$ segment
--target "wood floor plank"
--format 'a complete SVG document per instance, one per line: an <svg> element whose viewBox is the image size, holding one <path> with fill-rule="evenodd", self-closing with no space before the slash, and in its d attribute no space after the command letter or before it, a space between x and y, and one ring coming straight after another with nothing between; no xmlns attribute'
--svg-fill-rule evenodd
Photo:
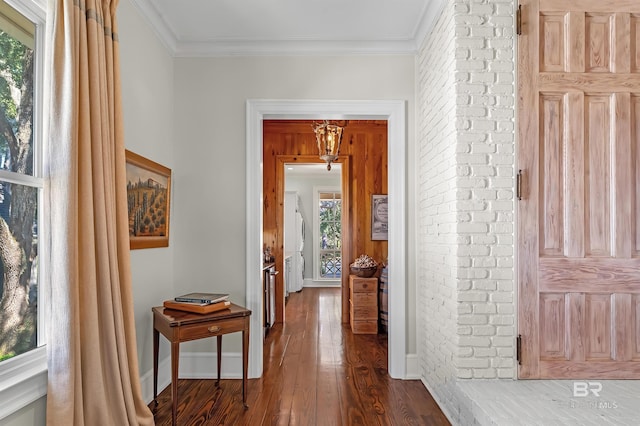
<svg viewBox="0 0 640 426"><path fill-rule="evenodd" d="M291 408L290 425L305 425L314 424L316 419L317 393L317 348L318 344L317 331L313 320L308 319L316 315L316 310L310 310L307 314L307 325L302 343L297 365L296 380Z"/></svg>
<svg viewBox="0 0 640 426"><path fill-rule="evenodd" d="M242 406L241 380L221 380L218 386L215 380L179 379L178 426L215 425L310 425L323 426L422 425L447 426L449 422L421 382L417 380L397 380L389 378L387 368L387 335L353 335L348 324L341 324L341 293L339 288L305 288L300 292L290 294L286 306L286 323L273 326L264 343L263 374L261 378L249 380L247 392L248 409ZM157 408L151 403L157 426L171 425L171 389L169 385L159 394Z"/></svg>

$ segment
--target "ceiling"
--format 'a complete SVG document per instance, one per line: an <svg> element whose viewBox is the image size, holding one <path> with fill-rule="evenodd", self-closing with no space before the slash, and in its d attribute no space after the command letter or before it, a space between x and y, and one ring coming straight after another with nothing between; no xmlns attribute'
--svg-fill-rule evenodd
<svg viewBox="0 0 640 426"><path fill-rule="evenodd" d="M174 56L197 56L318 54L414 54L419 42L433 24L434 17L442 6L444 0L132 0L160 38Z"/></svg>

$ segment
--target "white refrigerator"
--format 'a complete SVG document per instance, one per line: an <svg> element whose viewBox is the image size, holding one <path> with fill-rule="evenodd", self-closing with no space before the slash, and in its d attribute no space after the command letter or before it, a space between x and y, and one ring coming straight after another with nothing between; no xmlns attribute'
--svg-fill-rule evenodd
<svg viewBox="0 0 640 426"><path fill-rule="evenodd" d="M291 271L290 276L286 283L286 293L295 292L300 291L303 287L304 269L305 260L303 254L305 235L305 223L300 208L299 195L295 192L286 191L285 196L285 227L284 238L285 236L284 246L285 256L291 256Z"/></svg>
<svg viewBox="0 0 640 426"><path fill-rule="evenodd" d="M297 292L303 288L305 260L303 255L305 234L305 225L304 220L300 212L297 212L295 223L296 241L295 245L296 249L293 260L294 268L294 278L292 281L291 291Z"/></svg>

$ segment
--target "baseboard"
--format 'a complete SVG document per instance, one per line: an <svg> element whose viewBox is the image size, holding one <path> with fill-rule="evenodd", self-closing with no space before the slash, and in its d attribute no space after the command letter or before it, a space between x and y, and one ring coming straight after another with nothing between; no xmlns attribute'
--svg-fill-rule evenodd
<svg viewBox="0 0 640 426"><path fill-rule="evenodd" d="M208 379L217 378L217 354L214 352L198 352L194 353L183 353L180 355L179 368L179 378L192 379ZM221 377L225 379L242 379L242 355L239 353L223 353ZM167 357L159 362L158 375L158 394L171 384L171 368L170 357ZM141 378L141 388L143 397L148 405L153 399L153 370L148 370ZM406 374L405 379L410 380L421 379L418 367L418 358L416 354L406 354ZM429 388L426 382L422 381L429 390Z"/></svg>
<svg viewBox="0 0 640 426"><path fill-rule="evenodd" d="M307 288L322 287L341 287L341 281L339 280L335 281L317 280L309 279L305 278L303 282L303 287Z"/></svg>
<svg viewBox="0 0 640 426"><path fill-rule="evenodd" d="M420 379L420 375L419 371L417 354L406 354L406 370L405 379L410 380L415 380Z"/></svg>
<svg viewBox="0 0 640 426"><path fill-rule="evenodd" d="M182 353L180 356L178 377L182 379L210 379L217 378L217 354L214 352L198 352L196 353ZM242 354L238 353L223 353L222 358L222 365L221 378L226 379L242 379ZM159 362L158 375L158 394L171 384L171 366L170 357L167 357ZM141 377L141 388L143 397L148 405L153 399L153 370L150 370Z"/></svg>
<svg viewBox="0 0 640 426"><path fill-rule="evenodd" d="M158 374L158 393L159 393L170 384L171 380L170 370L171 371L170 361L169 356L163 360L159 361ZM141 390L144 401L148 404L153 400L153 368L144 374L141 378Z"/></svg>

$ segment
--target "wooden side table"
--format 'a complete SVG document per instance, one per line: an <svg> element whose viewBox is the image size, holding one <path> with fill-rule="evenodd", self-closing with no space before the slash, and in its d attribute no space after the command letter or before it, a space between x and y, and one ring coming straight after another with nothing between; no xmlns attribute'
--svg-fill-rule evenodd
<svg viewBox="0 0 640 426"><path fill-rule="evenodd" d="M153 316L154 390L154 401L157 406L157 388L159 337L160 333L166 337L171 344L172 416L172 424L176 425L177 420L179 345L182 342L217 336L217 378L219 383L221 372L221 352L222 335L235 332L242 332L242 352L243 378L242 391L243 403L246 408L246 397L248 358L250 320L251 311L245 308L232 303L228 309L207 314L198 314L169 309L162 307L152 307Z"/></svg>

